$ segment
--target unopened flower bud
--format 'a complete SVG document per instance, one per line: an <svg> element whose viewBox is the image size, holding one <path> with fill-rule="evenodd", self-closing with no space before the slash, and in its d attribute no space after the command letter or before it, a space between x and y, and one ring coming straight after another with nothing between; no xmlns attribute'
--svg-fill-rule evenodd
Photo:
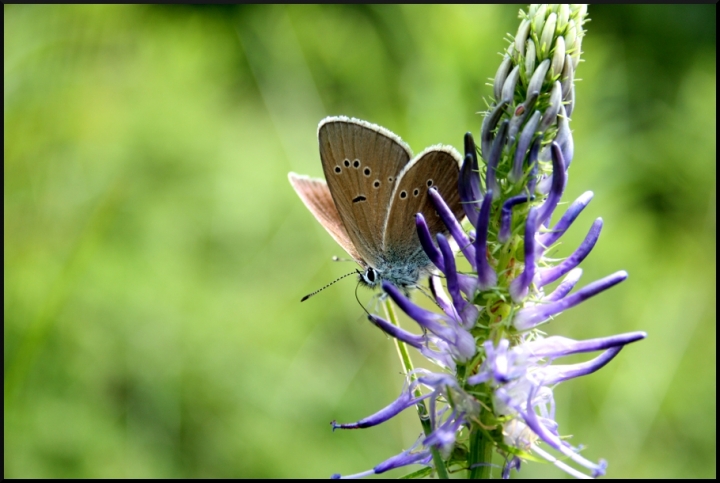
<svg viewBox="0 0 720 483"><path fill-rule="evenodd" d="M574 19L569 19L567 30L564 36L566 43L566 50L569 51L574 47L575 41L577 37L577 28L576 23Z"/></svg>
<svg viewBox="0 0 720 483"><path fill-rule="evenodd" d="M516 85L519 78L519 72L520 66L516 65L510 73L505 81L502 89L501 98L502 102L512 103L514 95Z"/></svg>
<svg viewBox="0 0 720 483"><path fill-rule="evenodd" d="M566 51L564 38L561 36L556 39L555 45L555 49L552 60L551 67L551 78L554 78L562 72L565 60Z"/></svg>
<svg viewBox="0 0 720 483"><path fill-rule="evenodd" d="M570 90L568 97L569 98L565 101L566 103L566 107L567 116L571 116L572 113L574 109L575 99L575 89L574 85L573 85Z"/></svg>
<svg viewBox="0 0 720 483"><path fill-rule="evenodd" d="M502 89L504 84L512 65L512 62L510 56L506 55L500 65L497 71L494 79L493 88L493 93L497 101L501 100Z"/></svg>
<svg viewBox="0 0 720 483"><path fill-rule="evenodd" d="M577 19L578 18L582 21L584 20L587 15L587 4L571 4L571 11L574 15Z"/></svg>
<svg viewBox="0 0 720 483"><path fill-rule="evenodd" d="M538 34L542 31L547 11L547 4L541 4L538 8L536 13L532 18L532 28L535 33Z"/></svg>
<svg viewBox="0 0 720 483"><path fill-rule="evenodd" d="M561 76L562 94L563 100L567 101L571 93L574 81L574 69L571 58L568 54L565 54L564 64Z"/></svg>
<svg viewBox="0 0 720 483"><path fill-rule="evenodd" d="M555 33L557 19L557 15L555 13L551 13L548 17L543 27L542 32L540 36L540 55L544 56L550 51L552 47L552 43Z"/></svg>
<svg viewBox="0 0 720 483"><path fill-rule="evenodd" d="M529 34L531 25L529 20L526 19L521 22L514 40L515 48L519 55L523 57L525 49L525 44Z"/></svg>
<svg viewBox="0 0 720 483"><path fill-rule="evenodd" d="M534 107L540 94L536 91L529 96L523 103L516 107L513 117L510 121L509 132L508 130L509 144L513 143L520 128L523 124Z"/></svg>
<svg viewBox="0 0 720 483"><path fill-rule="evenodd" d="M548 70L550 66L550 60L546 59L537 67L530 80L528 84L527 94L526 97L528 97L534 92L541 92L544 81Z"/></svg>
<svg viewBox="0 0 720 483"><path fill-rule="evenodd" d="M530 78L535 69L536 57L536 50L534 41L528 39L527 44L525 60L525 67L526 77Z"/></svg>
<svg viewBox="0 0 720 483"><path fill-rule="evenodd" d="M568 24L569 19L570 15L570 8L568 4L560 4L558 10L557 30L559 33L563 33Z"/></svg>
<svg viewBox="0 0 720 483"><path fill-rule="evenodd" d="M483 120L481 131L481 156L486 160L488 159L494 137L493 133L507 105L507 102L501 100Z"/></svg>
<svg viewBox="0 0 720 483"><path fill-rule="evenodd" d="M572 46L571 51L571 56L573 60L573 65L576 69L579 62L581 53L582 34L582 30L580 30L577 35Z"/></svg>
<svg viewBox="0 0 720 483"><path fill-rule="evenodd" d="M551 92L549 105L543 114L539 127L539 130L544 132L546 130L556 122L558 113L559 113L562 101L562 89L559 81L555 81Z"/></svg>

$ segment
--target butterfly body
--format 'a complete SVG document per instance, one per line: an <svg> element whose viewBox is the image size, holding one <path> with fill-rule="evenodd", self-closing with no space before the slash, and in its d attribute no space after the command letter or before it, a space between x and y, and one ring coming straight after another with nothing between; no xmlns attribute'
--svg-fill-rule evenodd
<svg viewBox="0 0 720 483"><path fill-rule="evenodd" d="M377 286L384 280L388 281L401 288L413 287L417 285L417 280L431 274L432 264L424 251L420 250L419 252L411 253L388 253L384 255L376 262L376 266L369 266L365 267L359 278L362 283L373 288Z"/></svg>
<svg viewBox="0 0 720 483"><path fill-rule="evenodd" d="M457 191L460 156L454 148L446 146L432 146L413 158L410 149L398 136L379 126L360 120L344 117L330 117L320 121L318 136L321 160L326 181L290 173L290 182L306 206L329 233L363 269L360 275L360 283L376 288L384 279L404 289L416 286L419 280L432 272L433 266L422 248L416 232L415 213L423 213L432 235L446 231L427 194L430 188L438 189L458 219L464 216Z"/></svg>

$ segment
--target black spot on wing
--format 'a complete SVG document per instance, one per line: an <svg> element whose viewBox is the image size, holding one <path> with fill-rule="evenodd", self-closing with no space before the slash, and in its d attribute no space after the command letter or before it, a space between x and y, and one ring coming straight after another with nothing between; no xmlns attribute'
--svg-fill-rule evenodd
<svg viewBox="0 0 720 483"><path fill-rule="evenodd" d="M355 203L365 201L368 199L365 196L361 195L359 195L352 200L354 204Z"/></svg>

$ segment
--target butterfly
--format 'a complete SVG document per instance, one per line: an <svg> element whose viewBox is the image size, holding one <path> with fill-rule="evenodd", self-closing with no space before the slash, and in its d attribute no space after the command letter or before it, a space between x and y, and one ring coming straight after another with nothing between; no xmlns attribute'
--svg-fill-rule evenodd
<svg viewBox="0 0 720 483"><path fill-rule="evenodd" d="M458 179L461 156L453 147L438 145L430 147L414 157L408 145L395 134L380 126L361 120L342 116L324 118L318 125L319 149L325 180L289 173L289 181L305 205L332 237L364 269L360 273L360 283L376 288L384 279L403 289L417 286L419 280L432 273L433 265L423 250L416 230L415 213L423 213L432 237L439 233L447 234L447 229L437 213L428 195L429 188L436 188L459 221L464 215L458 192Z"/></svg>

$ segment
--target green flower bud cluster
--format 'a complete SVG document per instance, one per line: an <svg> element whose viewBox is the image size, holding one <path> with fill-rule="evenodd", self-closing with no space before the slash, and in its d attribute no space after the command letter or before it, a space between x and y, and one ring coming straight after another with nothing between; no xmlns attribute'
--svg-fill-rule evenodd
<svg viewBox="0 0 720 483"><path fill-rule="evenodd" d="M498 181L505 177L514 185L528 176L531 167L526 159L532 142L537 134L541 135L538 172L540 176L549 174L549 143L555 140L563 149L568 165L572 157L572 141L568 121L573 111L575 102L574 77L580 58L582 41L584 34L583 25L587 17L587 5L555 5L542 4L530 6L527 13L521 10L519 15L521 22L517 32L507 49L493 81L493 102L483 124L481 154L486 161L490 156L492 141L502 128L504 119L508 121L507 142L505 151L499 160L496 169ZM518 191L499 183L504 192L495 194L495 198L504 198ZM540 192L546 192L547 186L538 185Z"/></svg>
<svg viewBox="0 0 720 483"><path fill-rule="evenodd" d="M483 301L475 301L492 309L484 312L485 324L496 327L512 317L512 313L536 297L537 291L527 290L534 274L526 271L527 262L526 231L531 210L538 210L538 224L547 223L564 190L567 170L573 158L574 148L569 122L575 103L574 78L580 60L582 40L584 35L583 25L587 17L587 5L541 5L530 5L527 12L519 10L520 24L504 55L493 82L493 98L481 128L480 153L486 165L485 186L492 192L493 204L488 242L490 263L497 274L499 291L483 294ZM553 145L563 157L562 168L551 161ZM548 265L542 256L534 261L540 269ZM505 290L509 291L513 301L509 306Z"/></svg>

